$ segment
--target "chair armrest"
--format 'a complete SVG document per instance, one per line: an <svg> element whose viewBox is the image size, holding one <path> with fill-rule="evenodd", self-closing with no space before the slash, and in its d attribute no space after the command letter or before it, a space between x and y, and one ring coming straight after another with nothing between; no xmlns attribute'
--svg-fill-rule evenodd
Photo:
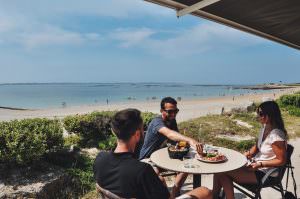
<svg viewBox="0 0 300 199"><path fill-rule="evenodd" d="M273 168L268 171L264 176L261 181L261 185L264 186L264 185L267 181L269 177L273 177L272 176L270 176L276 172L280 173L279 172L279 169L281 168L277 167L275 168Z"/></svg>

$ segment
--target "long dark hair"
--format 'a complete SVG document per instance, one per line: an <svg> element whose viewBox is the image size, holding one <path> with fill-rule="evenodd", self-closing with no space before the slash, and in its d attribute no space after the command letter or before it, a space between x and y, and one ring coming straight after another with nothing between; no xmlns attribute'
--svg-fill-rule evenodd
<svg viewBox="0 0 300 199"><path fill-rule="evenodd" d="M276 128L282 130L285 134L287 137L287 132L285 128L284 123L282 118L280 109L278 105L275 101L268 101L261 103L258 107L257 111L261 110L262 113L259 114L266 115L270 118L270 121L273 128Z"/></svg>

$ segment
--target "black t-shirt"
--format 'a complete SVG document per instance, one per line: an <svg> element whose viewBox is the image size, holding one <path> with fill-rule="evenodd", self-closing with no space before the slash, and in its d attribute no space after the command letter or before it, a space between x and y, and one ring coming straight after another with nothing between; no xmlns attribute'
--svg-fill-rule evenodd
<svg viewBox="0 0 300 199"><path fill-rule="evenodd" d="M102 187L121 197L126 198L151 199L169 199L169 193L168 189L164 186L153 169L150 165L139 161L133 158L133 154L128 152L126 153L100 152L96 158L94 165L94 176L98 184Z"/></svg>

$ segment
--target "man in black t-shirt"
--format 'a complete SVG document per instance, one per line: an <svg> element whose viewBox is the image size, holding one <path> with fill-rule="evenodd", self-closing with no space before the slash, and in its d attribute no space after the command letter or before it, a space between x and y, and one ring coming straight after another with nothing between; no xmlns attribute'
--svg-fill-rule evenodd
<svg viewBox="0 0 300 199"><path fill-rule="evenodd" d="M117 137L117 146L114 152L100 152L95 161L94 168L94 176L97 182L100 186L121 197L126 198L149 199L164 199L173 198L168 191L167 187L164 186L150 165L139 161L133 158L133 152L143 133L143 123L139 111L135 109L125 109L125 110L117 112L113 118L112 123L112 128ZM207 188L201 187L179 197L180 198L201 198L205 199L211 198L211 193Z"/></svg>

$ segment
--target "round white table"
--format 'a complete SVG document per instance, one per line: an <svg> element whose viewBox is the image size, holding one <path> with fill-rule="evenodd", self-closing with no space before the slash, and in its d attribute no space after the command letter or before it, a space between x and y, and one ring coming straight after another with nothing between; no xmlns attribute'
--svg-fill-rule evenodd
<svg viewBox="0 0 300 199"><path fill-rule="evenodd" d="M194 188L201 186L201 174L211 174L224 172L233 170L237 169L246 165L247 161L246 157L242 154L236 151L229 149L221 147L215 147L218 151L226 156L227 160L223 162L215 163L209 163L200 161L195 158L192 160L192 164L196 167L192 168L184 168L184 161L179 159L171 159L168 153L167 148L163 148L158 150L153 153L150 158L152 162L156 164L157 166L167 170L178 172L188 173L193 174L193 184ZM195 156L197 154L193 151L189 151L189 155Z"/></svg>

